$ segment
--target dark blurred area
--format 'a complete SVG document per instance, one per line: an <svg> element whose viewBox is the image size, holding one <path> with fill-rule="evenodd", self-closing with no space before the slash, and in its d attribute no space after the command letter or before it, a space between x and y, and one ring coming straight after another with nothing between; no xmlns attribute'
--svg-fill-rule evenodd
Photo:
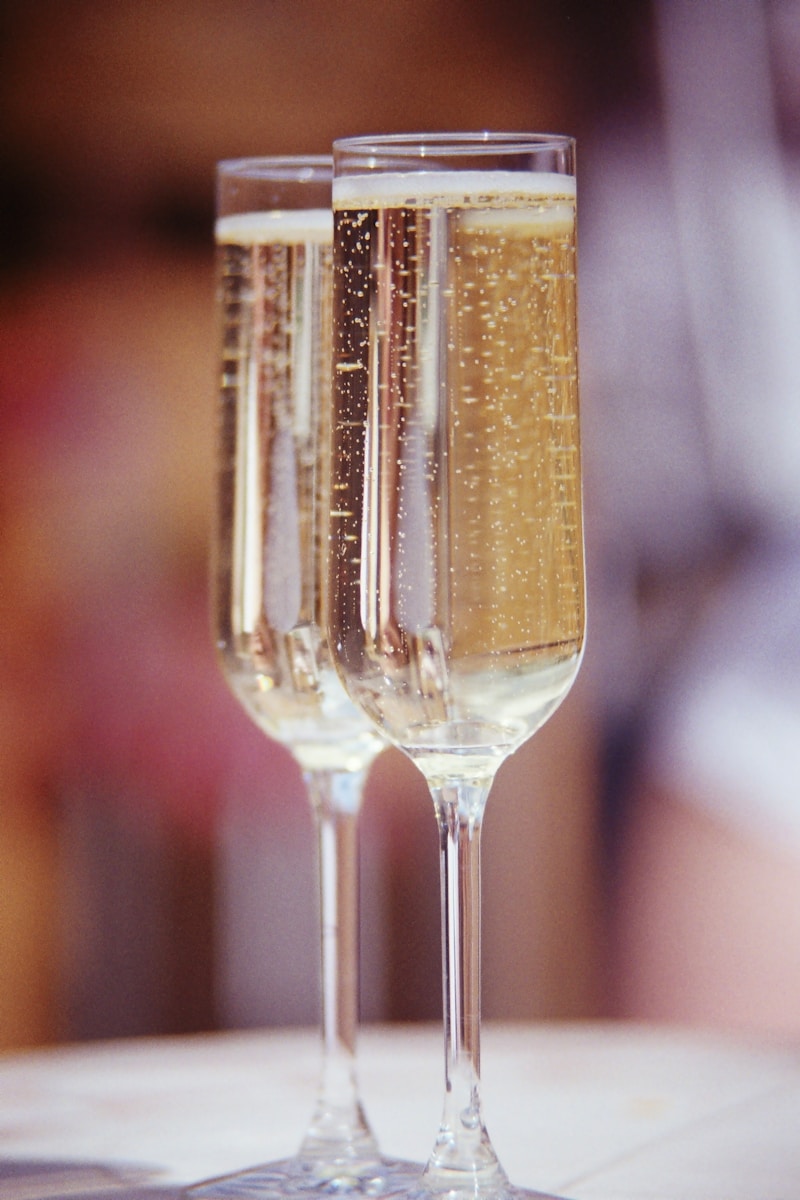
<svg viewBox="0 0 800 1200"><path fill-rule="evenodd" d="M667 696L662 662L701 661L681 622L756 541L760 518L694 486L711 475L685 408L708 409L701 371L673 372L698 357L699 325L733 294L725 283L708 309L665 270L687 246L663 186L669 136L658 60L666 42L648 4L501 0L339 0L190 0L7 0L0 17L0 788L0 1047L57 1040L315 1020L317 1001L312 827L298 774L287 753L264 739L228 694L215 663L208 618L207 559L214 475L215 329L212 240L215 161L247 154L325 152L335 135L421 129L553 129L580 137L587 492L591 633L584 677L554 720L502 770L488 811L485 843L484 998L486 1016L661 1015L786 1027L800 1010L762 1018L758 988L735 1010L681 1006L693 963L672 952L692 940L662 917L631 932L621 914L649 912L638 873L663 883L658 902L696 931L709 908L704 881L721 908L714 946L733 944L727 919L754 906L722 882L745 871L736 856L715 867L716 830L690 828L680 845L705 846L692 877L666 827L657 834L677 870L640 855L638 817L660 790L657 817L719 822L729 850L727 817L692 804L687 789L647 766L660 726L651 714ZM392 751L378 762L368 786L363 823L363 1008L365 1019L440 1018L436 833L429 799L414 770ZM727 11L769 14L775 50L796 30L796 5L735 1ZM782 147L793 146L798 107L789 72L778 114ZM724 26L726 6L662 2L656 13L710 9ZM783 844L784 898L795 899L796 858ZM631 960L653 965L649 988L636 985ZM735 130L735 98L709 118ZM720 958L705 942L696 952L712 974ZM750 856L760 911L772 905ZM714 27L698 29L695 45L720 46ZM717 165L708 155L686 168L695 179ZM715 481L724 476L727 450L715 458ZM749 959L733 959L732 973L747 976ZM665 899L677 880L684 906ZM663 1012L651 995L671 996Z"/></svg>

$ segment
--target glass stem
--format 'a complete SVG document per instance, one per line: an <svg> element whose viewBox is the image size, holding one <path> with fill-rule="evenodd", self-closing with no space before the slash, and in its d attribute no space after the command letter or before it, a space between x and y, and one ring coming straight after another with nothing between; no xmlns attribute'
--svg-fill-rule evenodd
<svg viewBox="0 0 800 1200"><path fill-rule="evenodd" d="M378 1158L377 1145L364 1114L359 1097L356 1070L356 1041L358 1022L358 852L357 825L365 772L307 771L305 777L317 828L320 890L323 1064L316 1107L299 1154L319 1168L320 1162L335 1170L343 1166L363 1165Z"/></svg>
<svg viewBox="0 0 800 1200"><path fill-rule="evenodd" d="M431 788L440 832L445 1053L445 1103L439 1134L425 1170L425 1186L434 1192L455 1190L483 1196L502 1193L508 1182L500 1165L483 1122L480 1098L480 901L480 846L481 824L489 785L459 783Z"/></svg>

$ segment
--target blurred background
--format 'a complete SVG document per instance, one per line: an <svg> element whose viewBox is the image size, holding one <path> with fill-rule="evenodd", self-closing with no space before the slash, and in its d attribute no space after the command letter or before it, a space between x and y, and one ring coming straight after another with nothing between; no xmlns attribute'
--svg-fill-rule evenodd
<svg viewBox="0 0 800 1200"><path fill-rule="evenodd" d="M793 0L618 0L612 7L587 0L217 0L5 0L0 34L0 1046L317 1020L318 974L312 823L296 767L239 712L216 667L209 628L207 560L214 477L215 327L213 268L214 162L239 155L326 151L334 135L414 129L554 129L579 136L582 357L590 627L584 671L561 711L502 769L487 812L484 845L484 1015L489 1018L635 1016L786 1032L800 1031L800 525L800 224L797 159L800 106L800 6ZM362 1009L364 1020L439 1020L441 1007L436 828L429 798L415 770L391 750L372 769L362 821Z"/></svg>

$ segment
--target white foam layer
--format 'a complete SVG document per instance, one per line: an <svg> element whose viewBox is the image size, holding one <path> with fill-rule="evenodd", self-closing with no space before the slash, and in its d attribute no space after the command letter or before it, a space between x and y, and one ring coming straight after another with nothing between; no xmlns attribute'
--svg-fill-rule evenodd
<svg viewBox="0 0 800 1200"><path fill-rule="evenodd" d="M506 233L510 236L524 236L527 232L536 237L557 236L568 236L575 223L574 202L560 198L548 202L548 195L533 197L539 207L516 206L509 208L468 208L459 213L459 228L463 231L485 232L500 236Z"/></svg>
<svg viewBox="0 0 800 1200"><path fill-rule="evenodd" d="M327 243L332 240L333 228L332 212L328 209L279 210L264 212L255 212L231 215L218 218L215 227L216 242L222 244L251 245L270 243L294 244L309 242Z"/></svg>
<svg viewBox="0 0 800 1200"><path fill-rule="evenodd" d="M510 197L540 201L550 196L562 198L575 196L575 177L550 172L508 171L420 171L388 173L375 172L336 177L333 182L333 198L335 207L409 206L432 203L460 205L481 199Z"/></svg>

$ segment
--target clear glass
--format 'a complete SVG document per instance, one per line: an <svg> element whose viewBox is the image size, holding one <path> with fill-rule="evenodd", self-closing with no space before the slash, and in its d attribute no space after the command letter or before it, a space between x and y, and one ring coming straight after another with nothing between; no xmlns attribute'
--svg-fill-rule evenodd
<svg viewBox="0 0 800 1200"><path fill-rule="evenodd" d="M334 396L328 630L330 649L349 694L383 734L407 753L426 776L434 802L440 838L445 1044L445 1100L440 1130L420 1184L412 1192L500 1200L515 1195L488 1137L480 1102L480 833L487 796L498 765L540 726L564 698L578 670L584 638L584 582L578 403L574 145L570 138L542 135L457 134L346 139L334 143Z"/></svg>
<svg viewBox="0 0 800 1200"><path fill-rule="evenodd" d="M264 732L290 748L303 771L317 828L320 890L323 1061L317 1103L297 1157L256 1167L191 1189L193 1197L283 1197L321 1190L382 1196L421 1167L382 1159L359 1098L355 1062L358 1000L357 822L365 773L386 741L348 698L331 664L324 630L330 442L332 233L330 158L263 158L222 162L218 168L216 239L221 358L218 412L218 500L214 547L214 624L221 667L236 696Z"/></svg>

